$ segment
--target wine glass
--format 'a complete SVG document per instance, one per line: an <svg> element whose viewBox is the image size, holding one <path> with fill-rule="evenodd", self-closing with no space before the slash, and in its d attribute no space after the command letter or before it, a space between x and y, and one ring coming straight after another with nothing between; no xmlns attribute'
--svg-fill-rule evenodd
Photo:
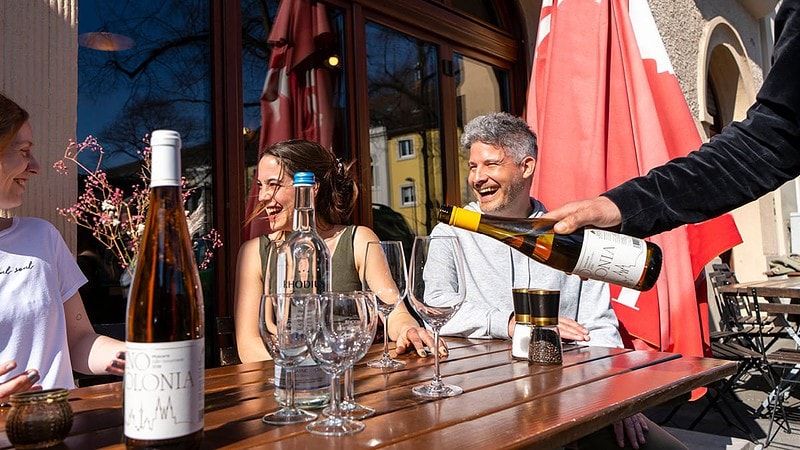
<svg viewBox="0 0 800 450"><path fill-rule="evenodd" d="M310 326L306 331L307 346L312 357L331 378L331 398L329 406L329 417L307 425L305 429L314 434L333 436L356 433L364 429L364 423L341 416L337 387L342 373L355 362L356 358L361 352L369 326L368 307L369 296L363 292L326 292L317 297L315 310L311 315L315 318L309 322Z"/></svg>
<svg viewBox="0 0 800 450"><path fill-rule="evenodd" d="M361 404L355 401L354 396L354 389L353 366L351 365L345 370L343 378L343 391L342 399L339 405L341 415L351 419L363 419L371 416L375 413L375 409ZM368 296L367 305L368 329L355 360L357 362L363 358L371 346L374 339L378 321L378 311L374 294L370 292L364 292ZM324 414L330 414L330 408L326 407L323 411Z"/></svg>
<svg viewBox="0 0 800 450"><path fill-rule="evenodd" d="M407 363L392 358L389 353L388 346L388 316L399 302L401 302L407 293L407 269L401 241L380 241L378 242L368 242L365 257L365 272L363 284L363 288L374 293L378 308L383 318L384 345L382 358L367 362L368 367L374 368L389 369L401 367Z"/></svg>
<svg viewBox="0 0 800 450"><path fill-rule="evenodd" d="M424 321L434 331L434 342L439 342L439 332L442 326L447 323L460 308L465 297L465 278L463 266L464 257L459 240L454 236L415 236L409 272L409 292L412 305ZM435 372L432 382L412 389L415 394L423 397L434 398L456 396L464 391L459 387L442 383L439 366L439 352L434 350Z"/></svg>
<svg viewBox="0 0 800 450"><path fill-rule="evenodd" d="M306 312L310 303L315 301L313 296L304 294L290 294L268 295L264 294L261 299L259 310L259 328L262 341L273 359L274 363L282 368L286 375L287 405L262 417L262 421L269 424L280 425L307 422L316 419L316 414L297 408L295 401L295 367L302 362L308 354L308 348L304 333L306 326L305 322Z"/></svg>

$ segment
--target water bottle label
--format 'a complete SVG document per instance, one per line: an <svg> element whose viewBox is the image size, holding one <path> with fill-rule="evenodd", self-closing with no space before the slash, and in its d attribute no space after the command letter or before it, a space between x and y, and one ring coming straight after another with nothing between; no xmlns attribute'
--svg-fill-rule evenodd
<svg viewBox="0 0 800 450"><path fill-rule="evenodd" d="M276 280L277 294L284 294L287 292L285 288L286 272L286 255L280 252L277 259L276 276Z"/></svg>
<svg viewBox="0 0 800 450"><path fill-rule="evenodd" d="M308 358L295 368L295 391L306 391L322 389L330 386L329 378L319 365L314 362L312 358ZM274 371L275 384L278 389L286 389L287 385L287 375L286 370L276 364Z"/></svg>
<svg viewBox="0 0 800 450"><path fill-rule="evenodd" d="M126 342L126 363L123 383L124 387L124 435L130 438L144 440L155 440L176 438L190 434L203 428L204 394L204 339L156 343Z"/></svg>
<svg viewBox="0 0 800 450"><path fill-rule="evenodd" d="M572 272L578 275L594 279L598 279L623 286L632 287L638 283L644 271L647 252L646 244L644 240L604 230L594 229L587 229L584 233L584 241L578 261Z"/></svg>

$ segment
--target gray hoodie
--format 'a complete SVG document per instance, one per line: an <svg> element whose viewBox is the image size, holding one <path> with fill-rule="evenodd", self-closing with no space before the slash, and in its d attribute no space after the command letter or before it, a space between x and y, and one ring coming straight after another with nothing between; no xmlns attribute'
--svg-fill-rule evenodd
<svg viewBox="0 0 800 450"><path fill-rule="evenodd" d="M583 281L577 275L569 275L539 263L501 242L490 237L444 224L437 224L431 232L431 236L458 236L465 256L465 268L467 283L466 298L460 309L447 324L442 327L441 334L473 338L496 338L509 339L508 324L513 311L512 288L524 287L560 290L560 316L572 318L589 330L591 338L587 345L614 347L622 347L617 318L611 306L609 288L606 283L591 280ZM541 203L531 197L533 209L532 218L541 216L546 211ZM464 207L469 210L480 212L477 202L473 202Z"/></svg>

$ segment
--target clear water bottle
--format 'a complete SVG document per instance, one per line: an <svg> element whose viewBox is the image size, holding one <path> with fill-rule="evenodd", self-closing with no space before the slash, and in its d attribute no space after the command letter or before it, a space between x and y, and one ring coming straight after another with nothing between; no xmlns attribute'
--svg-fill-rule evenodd
<svg viewBox="0 0 800 450"><path fill-rule="evenodd" d="M319 294L330 289L331 284L330 255L325 242L315 230L314 194L315 178L313 172L296 172L293 179L295 190L295 206L293 218L293 230L278 250L276 277L278 293L302 293ZM330 382L327 375L309 355L295 370L295 403L302 408L323 407L330 400ZM288 396L285 389L286 383L286 372L276 365L275 370L275 397L278 402L285 406Z"/></svg>

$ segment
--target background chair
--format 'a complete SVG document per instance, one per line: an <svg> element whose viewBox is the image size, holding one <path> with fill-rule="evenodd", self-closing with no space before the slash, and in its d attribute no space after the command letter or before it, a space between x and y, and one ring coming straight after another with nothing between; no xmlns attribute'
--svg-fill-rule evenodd
<svg viewBox="0 0 800 450"><path fill-rule="evenodd" d="M748 348L755 349L755 341L758 337L757 322L749 303L747 294L742 292L736 287L739 283L734 273L727 264L712 264L713 271L708 274L720 317L719 325L721 330L711 333L711 341L728 340L734 340Z"/></svg>
<svg viewBox="0 0 800 450"><path fill-rule="evenodd" d="M216 318L216 331L218 336L220 352L219 356L220 360L220 365L224 366L236 364L241 364L235 340L235 334L234 321L233 317L226 316Z"/></svg>
<svg viewBox="0 0 800 450"><path fill-rule="evenodd" d="M764 448L770 444L782 427L788 434L792 431L784 405L788 399L793 387L800 383L800 337L797 332L796 326L789 323L787 316L800 314L800 304L792 304L755 301L754 306L756 317L762 319L760 325L765 331L761 336L762 357L766 365L766 378L772 389L760 408L755 412L758 416L766 410L770 416L770 420L764 444ZM770 351L770 347L776 342L774 331L777 326L781 326L785 336L789 339L793 346ZM778 426L773 434L773 424Z"/></svg>
<svg viewBox="0 0 800 450"><path fill-rule="evenodd" d="M708 386L709 390L703 400L708 402L705 407L688 427L690 430L695 428L712 408L716 410L728 425L737 428L754 440L753 434L742 416L737 413L731 401L739 401L734 390L747 380L752 369L762 369L762 356L757 347L758 329L756 321L752 318L747 298L741 298L732 287L738 284L734 273L727 264L714 264L711 271L707 275L711 283L716 305L720 315L720 330L710 333L712 356L719 359L737 361L737 370L734 375ZM686 402L674 407L661 423L668 422Z"/></svg>

